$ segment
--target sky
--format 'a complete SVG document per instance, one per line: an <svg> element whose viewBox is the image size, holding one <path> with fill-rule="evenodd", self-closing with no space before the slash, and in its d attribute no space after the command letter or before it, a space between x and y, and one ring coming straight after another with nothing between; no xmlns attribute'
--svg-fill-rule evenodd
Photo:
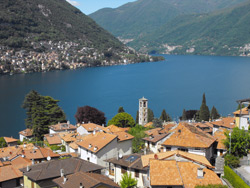
<svg viewBox="0 0 250 188"><path fill-rule="evenodd" d="M102 8L107 8L107 7L111 8L115 8L120 6L126 3L135 1L137 0L66 0L70 3L79 9L85 14L87 15L92 13Z"/></svg>

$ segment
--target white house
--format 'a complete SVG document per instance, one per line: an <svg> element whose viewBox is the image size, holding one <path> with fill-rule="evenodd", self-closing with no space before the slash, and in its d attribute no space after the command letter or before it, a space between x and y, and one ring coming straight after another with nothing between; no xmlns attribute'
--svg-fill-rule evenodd
<svg viewBox="0 0 250 188"><path fill-rule="evenodd" d="M94 132L94 131L97 132L102 131L104 127L93 123L89 123L85 124L84 123L79 125L78 124L77 131L80 135L86 134L90 134Z"/></svg>
<svg viewBox="0 0 250 188"><path fill-rule="evenodd" d="M243 128L244 130L248 130L249 124L249 111L248 107L246 107L240 110L238 110L233 113L235 117L235 122L236 126L240 128L241 129Z"/></svg>
<svg viewBox="0 0 250 188"><path fill-rule="evenodd" d="M33 138L33 133L32 129L27 128L27 129L24 130L19 132L19 139L22 143L24 140L24 139L28 140L32 138Z"/></svg>
<svg viewBox="0 0 250 188"><path fill-rule="evenodd" d="M72 125L69 121L66 123L59 123L55 125L51 125L49 128L49 134L64 132L75 132L76 130L76 126Z"/></svg>
<svg viewBox="0 0 250 188"><path fill-rule="evenodd" d="M148 150L153 152L154 153L159 153L162 148L162 143L168 138L166 137L170 134L165 133L164 134L152 135L148 137L143 138L143 139L145 142L145 148Z"/></svg>
<svg viewBox="0 0 250 188"><path fill-rule="evenodd" d="M210 160L215 157L214 156L214 155L216 140L214 137L198 128L194 126L187 123L181 122L177 127L170 131L172 132L167 136L167 139L161 144L166 148L163 148L167 151L171 150L171 151L175 150L179 150L187 152L204 156L209 160Z"/></svg>
<svg viewBox="0 0 250 188"><path fill-rule="evenodd" d="M210 122L213 126L213 134L221 128L227 129L229 130L234 128L235 126L235 118L233 117L224 117L226 118L222 118L215 121Z"/></svg>

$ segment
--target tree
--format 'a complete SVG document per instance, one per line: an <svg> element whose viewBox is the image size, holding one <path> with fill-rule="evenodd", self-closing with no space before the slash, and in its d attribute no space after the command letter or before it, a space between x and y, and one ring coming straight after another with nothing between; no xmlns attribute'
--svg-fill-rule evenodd
<svg viewBox="0 0 250 188"><path fill-rule="evenodd" d="M134 136L134 138L132 142L132 148L134 153L139 153L144 148L145 144L143 140L141 139L145 137L146 137L145 131L148 129L138 124L135 124L137 125L129 129L128 133Z"/></svg>
<svg viewBox="0 0 250 188"><path fill-rule="evenodd" d="M153 126L156 127L162 127L163 121L162 120L158 118L154 118L153 121Z"/></svg>
<svg viewBox="0 0 250 188"><path fill-rule="evenodd" d="M24 102L23 100L22 109L23 107L26 111L27 118L25 119L25 123L27 128L32 128L32 110L33 106L41 100L41 96L37 91L33 90L31 90L25 97Z"/></svg>
<svg viewBox="0 0 250 188"><path fill-rule="evenodd" d="M119 127L133 127L135 124L135 122L132 116L129 114L125 112L121 112L123 113L119 113L112 118L112 119L108 121L108 125L115 125Z"/></svg>
<svg viewBox="0 0 250 188"><path fill-rule="evenodd" d="M187 120L186 111L187 110L183 109L182 118L183 121Z"/></svg>
<svg viewBox="0 0 250 188"><path fill-rule="evenodd" d="M84 106L82 107L78 107L75 116L77 123L88 122L94 123L99 125L106 124L106 118L104 113L93 107L88 106Z"/></svg>
<svg viewBox="0 0 250 188"><path fill-rule="evenodd" d="M125 112L125 111L121 105L118 110L118 114L119 113Z"/></svg>
<svg viewBox="0 0 250 188"><path fill-rule="evenodd" d="M36 91L32 90L31 92L26 95L24 102L22 106L26 111L27 117L26 122L26 126L30 128L32 128L34 136L39 140L43 139L43 135L49 132L49 125L52 125L58 123L56 122L61 122L66 121L66 117L64 112L63 111L58 105L59 100L56 100L49 96L43 96L37 93Z"/></svg>
<svg viewBox="0 0 250 188"><path fill-rule="evenodd" d="M247 155L250 148L250 137L249 133L244 131L243 129L239 129L238 127L235 127L231 133L231 149L230 146L230 132L226 132L225 134L226 136L226 140L224 140L224 144L229 152L229 154L231 150L231 154L237 157L241 157L240 158Z"/></svg>
<svg viewBox="0 0 250 188"><path fill-rule="evenodd" d="M239 157L235 156L231 154L227 154L227 156L226 154L224 158L225 160L225 165L235 168L239 167L240 162Z"/></svg>
<svg viewBox="0 0 250 188"><path fill-rule="evenodd" d="M210 114L208 106L206 105L206 101L205 94L204 92L203 97L202 104L200 108L199 115L199 120L202 121L209 121Z"/></svg>
<svg viewBox="0 0 250 188"><path fill-rule="evenodd" d="M239 110L245 108L244 104L240 104L242 105L238 104L237 110Z"/></svg>
<svg viewBox="0 0 250 188"><path fill-rule="evenodd" d="M121 188L131 188L136 187L137 183L137 181L134 177L133 179L131 173L128 174L127 172L123 174L122 177L122 181L121 179L120 184Z"/></svg>
<svg viewBox="0 0 250 188"><path fill-rule="evenodd" d="M172 121L171 116L170 118L169 114L167 114L165 110L164 108L161 114L160 118L162 121L166 121L167 122Z"/></svg>
<svg viewBox="0 0 250 188"><path fill-rule="evenodd" d="M139 111L137 109L136 120L136 124L139 124Z"/></svg>
<svg viewBox="0 0 250 188"><path fill-rule="evenodd" d="M148 109L148 122L152 122L154 118L154 114L152 110L149 108Z"/></svg>
<svg viewBox="0 0 250 188"><path fill-rule="evenodd" d="M7 147L7 144L4 138L5 137L0 137L0 148Z"/></svg>
<svg viewBox="0 0 250 188"><path fill-rule="evenodd" d="M213 106L211 110L211 116L210 114L211 120L214 120L220 118L220 115L215 107Z"/></svg>

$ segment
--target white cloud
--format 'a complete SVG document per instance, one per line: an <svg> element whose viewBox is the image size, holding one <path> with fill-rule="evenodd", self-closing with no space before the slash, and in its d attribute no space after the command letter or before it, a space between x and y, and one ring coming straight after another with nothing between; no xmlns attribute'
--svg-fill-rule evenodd
<svg viewBox="0 0 250 188"><path fill-rule="evenodd" d="M69 0L65 0L74 6L79 6L81 4L76 1L70 0Z"/></svg>

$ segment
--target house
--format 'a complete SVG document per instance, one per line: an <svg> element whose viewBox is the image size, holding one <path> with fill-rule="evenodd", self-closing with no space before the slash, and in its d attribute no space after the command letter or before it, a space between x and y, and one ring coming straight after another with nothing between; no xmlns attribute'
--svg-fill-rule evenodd
<svg viewBox="0 0 250 188"><path fill-rule="evenodd" d="M166 137L170 134L164 133L163 134L153 135L152 135L148 137L143 138L143 139L145 142L145 148L148 150L154 152L152 153L157 153L161 151L162 147L162 143L168 138Z"/></svg>
<svg viewBox="0 0 250 188"><path fill-rule="evenodd" d="M214 133L214 137L216 138L217 144L216 148L217 152L217 156L221 156L225 154L226 154L227 150L227 149L224 144L225 143L223 143L225 139L226 141L226 137L224 133L229 130L222 128L221 128L219 129Z"/></svg>
<svg viewBox="0 0 250 188"><path fill-rule="evenodd" d="M61 139L58 133L54 133L52 134L48 134L44 135L44 140L48 142L49 145L61 145L62 143Z"/></svg>
<svg viewBox="0 0 250 188"><path fill-rule="evenodd" d="M176 128L172 129L166 140L163 142L162 146L164 146L166 151L173 150L178 150L185 151L187 152L205 156L208 160L213 160L214 158L214 152L215 148L216 140L214 137L198 128L190 124L183 122L181 122Z"/></svg>
<svg viewBox="0 0 250 188"><path fill-rule="evenodd" d="M33 138L33 133L32 129L27 128L27 129L24 130L19 132L19 138L22 143L24 140L31 140L29 139Z"/></svg>
<svg viewBox="0 0 250 188"><path fill-rule="evenodd" d="M52 181L60 188L71 188L76 187L83 188L119 188L120 186L112 181L112 180L105 176L100 174L94 173L76 172L76 173L66 176L55 179Z"/></svg>
<svg viewBox="0 0 250 188"><path fill-rule="evenodd" d="M170 160L165 160L151 159L149 165L150 163L150 168L149 172L150 178L150 185L152 188L167 187L172 187L185 188L183 187L193 188L197 185L219 184L222 185L222 182L218 176L211 170L206 168L205 169L203 165L196 164L192 162L188 161Z"/></svg>
<svg viewBox="0 0 250 188"><path fill-rule="evenodd" d="M103 160L106 160L110 158L112 158L118 155L119 148L118 147L118 136L113 134L109 134L102 132L98 132L94 134L90 134L84 137L82 141L77 143L78 147L78 152L80 156L80 158L91 162L95 164L98 164L105 167L108 164Z"/></svg>
<svg viewBox="0 0 250 188"><path fill-rule="evenodd" d="M57 186L55 182L53 180L60 177L65 175L66 176L80 171L85 172L89 172L100 173L102 168L101 166L97 165L81 159L75 158L67 158L69 159L59 160L54 160L45 162L38 164L37 164L20 169L23 173L24 179L24 187L55 187Z"/></svg>
<svg viewBox="0 0 250 188"><path fill-rule="evenodd" d="M128 128L126 128L118 127L114 125L109 125L108 127L104 127L103 130L105 133L111 133L122 132L126 132L130 129Z"/></svg>
<svg viewBox="0 0 250 188"><path fill-rule="evenodd" d="M97 132L103 130L104 127L96 124L94 123L90 123L90 122L86 124L83 124L85 123L79 125L77 128L77 133L79 133L81 135L86 134L90 134L94 132L94 131Z"/></svg>
<svg viewBox="0 0 250 188"><path fill-rule="evenodd" d="M240 129L244 128L244 130L248 130L249 124L249 107L246 107L240 110L236 110L238 111L233 112L235 119L235 126L240 128Z"/></svg>
<svg viewBox="0 0 250 188"><path fill-rule="evenodd" d="M143 126L146 128L150 128L153 127L153 122L149 122Z"/></svg>
<svg viewBox="0 0 250 188"><path fill-rule="evenodd" d="M176 150L174 151L170 151L154 154L142 155L138 154L134 154L123 156L112 158L107 160L108 163L109 161L109 178L113 179L116 183L120 182L122 178L122 174L126 172L130 173L133 178L137 179L138 183L137 182L137 187L149 187L150 185L149 178L150 180L149 173L151 170L150 161L154 159L163 160L171 160L180 161L191 162L200 166L204 168L213 169L215 169L214 168L204 156L189 153ZM159 170L156 174L161 175L160 171Z"/></svg>
<svg viewBox="0 0 250 188"><path fill-rule="evenodd" d="M4 139L7 144L7 146L14 146L18 145L18 141L20 140L10 137L4 137Z"/></svg>
<svg viewBox="0 0 250 188"><path fill-rule="evenodd" d="M233 117L227 117L219 119L215 121L210 122L213 124L213 136L215 132L220 128L224 128L229 130L234 128L235 126L235 118Z"/></svg>
<svg viewBox="0 0 250 188"><path fill-rule="evenodd" d="M213 124L209 122L200 122L196 123L193 123L194 126L200 129L205 132L211 134L209 135L213 135Z"/></svg>
<svg viewBox="0 0 250 188"><path fill-rule="evenodd" d="M21 180L23 176L22 172L20 171L16 168L11 165L7 165L5 166L1 166L0 169L0 186L1 188L5 188L20 187L21 188Z"/></svg>
<svg viewBox="0 0 250 188"><path fill-rule="evenodd" d="M116 138L118 138L118 142L117 146L118 150L118 153L122 155L127 155L132 154L132 141L134 137L135 136L133 136L126 132L122 131L120 132L116 132L112 134L119 136Z"/></svg>
<svg viewBox="0 0 250 188"><path fill-rule="evenodd" d="M57 133L62 132L75 132L77 128L68 121L67 123L59 123L55 125L51 125L49 128L49 134Z"/></svg>

